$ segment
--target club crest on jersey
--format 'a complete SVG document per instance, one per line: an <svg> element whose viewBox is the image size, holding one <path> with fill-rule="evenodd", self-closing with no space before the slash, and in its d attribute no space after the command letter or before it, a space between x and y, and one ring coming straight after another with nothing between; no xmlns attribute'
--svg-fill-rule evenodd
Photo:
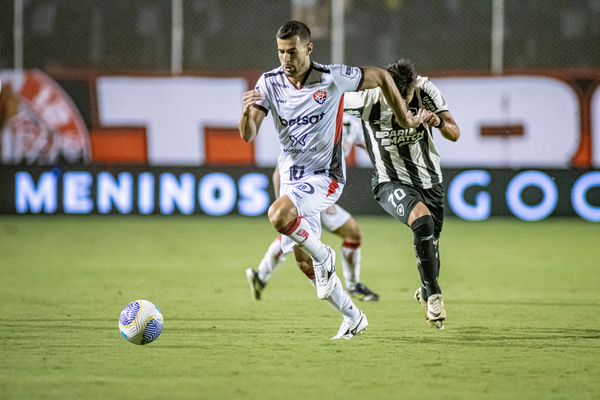
<svg viewBox="0 0 600 400"><path fill-rule="evenodd" d="M397 212L399 216L404 216L405 212L404 207L402 204L399 204L396 209Z"/></svg>
<svg viewBox="0 0 600 400"><path fill-rule="evenodd" d="M314 94L313 93L313 97L317 103L322 104L325 102L327 96L326 92L320 90L316 90L318 91Z"/></svg>

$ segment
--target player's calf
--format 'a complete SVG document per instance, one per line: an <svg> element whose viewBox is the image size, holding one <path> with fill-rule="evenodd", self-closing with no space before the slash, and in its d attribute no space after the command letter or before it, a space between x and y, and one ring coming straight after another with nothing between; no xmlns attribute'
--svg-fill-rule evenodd
<svg viewBox="0 0 600 400"><path fill-rule="evenodd" d="M434 244L435 238L435 227L433 219L431 215L427 214L416 219L412 222L411 226L414 236L414 243L415 253L420 274L427 293L423 293L427 297L436 294L441 294L441 290L437 282L438 268L437 255L436 248Z"/></svg>

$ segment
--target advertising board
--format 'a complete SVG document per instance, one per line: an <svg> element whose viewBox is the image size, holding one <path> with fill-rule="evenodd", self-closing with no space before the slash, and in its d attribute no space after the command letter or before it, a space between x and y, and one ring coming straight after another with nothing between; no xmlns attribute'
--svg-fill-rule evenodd
<svg viewBox="0 0 600 400"><path fill-rule="evenodd" d="M235 214L247 216L263 216L274 199L271 177L272 168L254 168L160 167L144 168L132 166L50 169L42 167L14 167L0 168L0 180L3 184L0 200L0 214L64 214L77 215L86 214L195 215L199 214L217 216ZM526 221L536 221L551 217L579 217L589 221L600 221L600 171L583 171L568 169L525 170L513 169L444 169L446 196L446 215L473 221L484 220L492 216L513 216ZM363 168L349 168L348 182L338 203L352 213L358 215L386 215L373 198L371 190L371 170Z"/></svg>

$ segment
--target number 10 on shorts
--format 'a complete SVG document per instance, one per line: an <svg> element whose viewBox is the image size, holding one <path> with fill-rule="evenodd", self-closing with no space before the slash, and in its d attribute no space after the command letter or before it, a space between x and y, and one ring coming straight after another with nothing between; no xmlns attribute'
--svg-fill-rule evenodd
<svg viewBox="0 0 600 400"><path fill-rule="evenodd" d="M404 211L405 213L404 206L401 204L397 204L396 201L400 202L406 195L403 189L397 188L399 189L394 190L393 194L389 194L388 200L394 207L395 208L397 213L402 217L404 216Z"/></svg>

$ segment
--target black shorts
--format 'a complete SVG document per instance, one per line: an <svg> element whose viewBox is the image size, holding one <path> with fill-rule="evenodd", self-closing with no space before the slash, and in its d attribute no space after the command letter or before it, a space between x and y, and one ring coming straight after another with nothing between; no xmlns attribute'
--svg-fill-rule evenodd
<svg viewBox="0 0 600 400"><path fill-rule="evenodd" d="M373 190L374 196L377 201L384 210L393 217L408 226L408 219L415 206L420 202L424 203L429 210L433 218L435 226L435 237L439 239L442 229L444 214L444 200L445 192L442 184L438 184L429 189L418 188L398 182L384 182L377 185Z"/></svg>

